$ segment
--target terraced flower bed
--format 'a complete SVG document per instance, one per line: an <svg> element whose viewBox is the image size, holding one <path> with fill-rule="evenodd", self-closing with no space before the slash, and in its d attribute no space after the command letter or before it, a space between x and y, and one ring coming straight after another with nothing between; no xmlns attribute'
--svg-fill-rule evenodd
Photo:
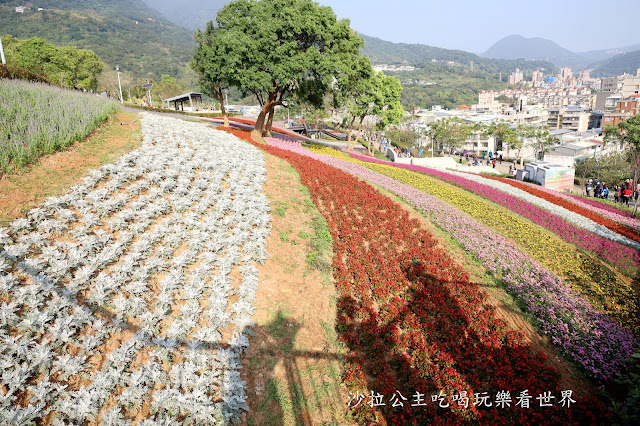
<svg viewBox="0 0 640 426"><path fill-rule="evenodd" d="M435 197L349 161L349 157L333 149L313 147L313 151L327 153L328 155L316 153L276 139L267 139L270 145L295 152L324 162L353 175L384 187L424 212L431 221L446 231L467 250L471 251L485 267L503 281L507 290L533 318L534 324L542 333L549 336L553 343L559 346L564 354L579 365L592 376L600 380L606 380L623 369L634 345L634 339L631 334L597 311L579 294L571 290L569 285L541 265L511 242L492 231L475 219Z"/></svg>
<svg viewBox="0 0 640 426"><path fill-rule="evenodd" d="M584 255L573 247L552 234L545 232L530 222L515 215L509 215L484 199L479 199L457 188L449 186L422 174L391 166L353 160L357 163L444 200L482 222L492 230L498 232L517 244L542 264L552 271L569 280L576 291L585 295L592 305L630 330L637 332L640 326L637 310L639 305L639 296L630 284L621 279L597 260ZM520 213L531 215L525 203L521 201L513 206ZM450 179L460 180L461 184L473 188L480 185L476 183L454 176ZM556 224L564 226L570 226L567 222L555 217ZM487 198L496 191L487 189ZM438 177L442 172L431 170ZM607 243L616 244L608 240L603 239ZM633 250L622 245L622 249ZM589 233L584 230L586 239ZM484 193L487 188L480 188ZM598 236L591 235L592 240Z"/></svg>
<svg viewBox="0 0 640 426"><path fill-rule="evenodd" d="M445 172L418 166L400 164L392 166L425 174L455 185L477 194L502 206L514 212L551 231L566 241L603 258L612 265L616 266L622 272L632 277L637 274L640 263L640 256L637 249L625 246L619 243L624 241L630 245L636 245L624 237L596 224L577 214L565 214L570 212L560 208L551 207L550 203L535 197L530 197L551 210L532 204L510 193L501 190L507 185L500 183L500 189L490 186L492 181L479 176L464 173ZM366 162L390 166L390 163L368 157L351 154L354 158ZM562 219L573 218L572 223ZM557 214L566 215L561 218Z"/></svg>
<svg viewBox="0 0 640 426"><path fill-rule="evenodd" d="M119 424L131 422L173 424L184 421L202 423L238 421L246 400L244 383L240 378L241 361L248 344L258 278L256 264L266 259L265 239L269 232L269 205L261 189L266 176L261 152L221 132L211 132L206 126L148 115L143 119L143 148L123 156L117 163L94 171L62 197L52 198L0 231L0 363L4 393L0 406L0 423Z"/></svg>
<svg viewBox="0 0 640 426"><path fill-rule="evenodd" d="M286 159L296 168L317 206L328 222L334 242L334 270L340 295L338 320L342 338L350 350L350 360L344 378L352 393L374 390L390 396L396 391L409 396L414 390L430 395L442 391L447 401L464 390L474 402L485 390L490 396L503 388L514 392L523 386L533 392L546 388L557 390L557 375L545 363L543 357L530 353L518 334L508 329L484 300L484 294L420 226L418 222L409 219L405 211L367 184L336 169L298 154L273 147L263 147L270 153ZM454 422L471 421L507 423L517 421L532 421L589 418L593 415L580 408L569 410L553 408L545 412L534 409L493 410L474 406L467 409L453 405L446 411L433 404L407 408L408 402L401 411L388 406L375 409L363 404L354 410L360 421L375 421L377 415L382 415L390 422ZM249 140L248 133L232 132ZM594 410L599 411L599 405L594 403Z"/></svg>

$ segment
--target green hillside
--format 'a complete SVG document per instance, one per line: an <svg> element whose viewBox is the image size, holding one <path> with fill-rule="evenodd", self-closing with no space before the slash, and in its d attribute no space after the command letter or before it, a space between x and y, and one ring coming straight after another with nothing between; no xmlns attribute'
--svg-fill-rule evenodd
<svg viewBox="0 0 640 426"><path fill-rule="evenodd" d="M382 64L400 64L405 63L412 64L433 63L434 59L436 63L453 61L455 65L467 65L470 71L472 61L474 63L474 71L482 71L497 76L502 72L504 80L517 67L526 72L541 69L556 71L556 67L551 63L546 61L518 59L514 60L494 59L484 58L467 51L446 49L420 44L393 43L376 38L360 34L364 41L363 53L367 54L371 59L373 63Z"/></svg>
<svg viewBox="0 0 640 426"><path fill-rule="evenodd" d="M396 43L383 40L378 38L360 34L364 41L363 53L367 54L374 63L397 64L406 62L411 63L416 63L428 61L432 59L463 62L476 61L481 58L474 54L460 50L453 50L418 44Z"/></svg>
<svg viewBox="0 0 640 426"><path fill-rule="evenodd" d="M429 63L421 65L413 71L394 72L386 71L385 74L396 76L401 80L403 87L401 102L406 109L411 110L414 106L427 107L438 105L448 109L454 109L461 105L471 105L478 102L478 93L483 90L501 90L510 86L486 72L477 70L471 72L469 66L453 66L435 63Z"/></svg>
<svg viewBox="0 0 640 426"><path fill-rule="evenodd" d="M593 65L593 69L591 73L592 76L596 77L617 76L626 73L635 75L639 67L640 69L640 50L621 54L609 59Z"/></svg>
<svg viewBox="0 0 640 426"><path fill-rule="evenodd" d="M38 11L36 2L22 14L15 12L15 2L0 1L0 32L22 38L37 36L57 45L66 45L94 51L110 67L120 65L123 70L138 78L146 77L156 79L163 73L179 77L185 72L186 64L190 58L195 44L190 30L176 26L139 0L94 0L90 2L79 0L55 0L42 3L46 10Z"/></svg>

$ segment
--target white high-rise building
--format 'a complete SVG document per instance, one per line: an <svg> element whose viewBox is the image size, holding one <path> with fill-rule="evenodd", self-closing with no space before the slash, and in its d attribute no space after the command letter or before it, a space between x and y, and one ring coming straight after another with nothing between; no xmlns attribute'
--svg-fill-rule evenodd
<svg viewBox="0 0 640 426"><path fill-rule="evenodd" d="M515 72L510 74L508 83L513 85L521 83L524 79L524 75L522 71L517 68L516 68Z"/></svg>

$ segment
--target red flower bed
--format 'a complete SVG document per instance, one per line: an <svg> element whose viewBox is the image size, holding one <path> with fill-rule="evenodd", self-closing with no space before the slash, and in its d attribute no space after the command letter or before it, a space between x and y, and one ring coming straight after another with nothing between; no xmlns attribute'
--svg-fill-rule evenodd
<svg viewBox="0 0 640 426"><path fill-rule="evenodd" d="M483 175L483 177L505 183L527 192L573 212L577 213L607 228L636 242L640 242L640 236L636 230L606 218L599 214L570 202L560 197L548 193L524 184L518 181L511 179L502 178L493 176Z"/></svg>
<svg viewBox="0 0 640 426"><path fill-rule="evenodd" d="M423 424L432 423L455 424L474 422L497 424L595 422L594 411L600 422L604 416L597 401L580 401L568 410L558 406L539 408L532 400L532 408L515 407L515 397L525 390L535 396L550 391L559 398L558 374L546 363L544 355L531 353L518 332L510 330L485 300L486 295L437 243L433 236L396 203L381 194L368 184L323 163L278 148L255 144L260 148L289 162L299 173L303 184L308 187L313 201L327 221L334 243L334 275L339 294L337 327L341 338L348 348L348 361L343 378L351 393L369 394L373 391L385 395L384 406L373 408L364 402L352 411L362 423L377 422L382 415L389 424ZM492 402L499 391L509 391L514 401L510 408L474 407L474 393L487 392ZM465 390L471 398L467 409L450 398ZM397 390L407 399L402 407L393 408L389 399ZM411 406L417 391L424 395L425 406ZM431 395L446 394L442 402L450 408L440 408ZM251 141L247 132L230 131L246 140Z"/></svg>

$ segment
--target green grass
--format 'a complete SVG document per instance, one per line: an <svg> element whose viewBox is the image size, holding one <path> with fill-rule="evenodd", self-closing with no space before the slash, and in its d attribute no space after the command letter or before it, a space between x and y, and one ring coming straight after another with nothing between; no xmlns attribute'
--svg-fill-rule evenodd
<svg viewBox="0 0 640 426"><path fill-rule="evenodd" d="M274 210L274 214L284 217L289 206L287 202L279 201L278 201Z"/></svg>
<svg viewBox="0 0 640 426"><path fill-rule="evenodd" d="M383 153L376 150L374 150L374 157L377 159L386 161L390 161L390 159L384 154Z"/></svg>
<svg viewBox="0 0 640 426"><path fill-rule="evenodd" d="M287 307L280 307L277 312L274 313L270 322L266 327L267 332L275 339L280 340L289 337L297 331L297 326L290 325L290 320L293 314Z"/></svg>
<svg viewBox="0 0 640 426"><path fill-rule="evenodd" d="M311 250L306 257L306 261L309 268L317 270L323 273L330 273L332 265L332 260L330 255L332 247L333 241L326 222L319 214L313 220L312 226L314 230L314 234L311 238L310 244Z"/></svg>

